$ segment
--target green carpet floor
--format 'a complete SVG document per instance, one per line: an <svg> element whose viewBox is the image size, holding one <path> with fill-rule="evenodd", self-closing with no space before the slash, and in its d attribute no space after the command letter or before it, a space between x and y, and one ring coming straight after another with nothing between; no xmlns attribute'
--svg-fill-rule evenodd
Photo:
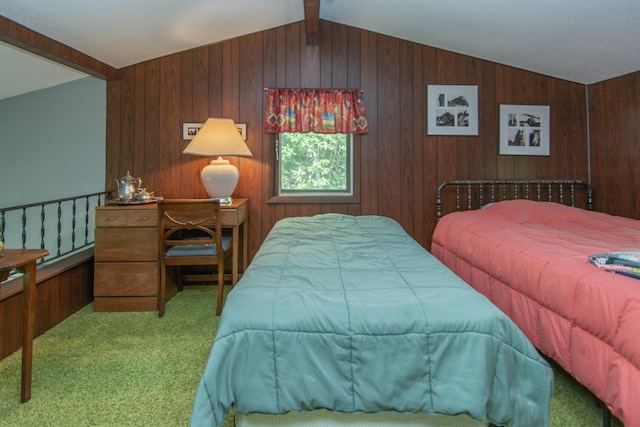
<svg viewBox="0 0 640 427"><path fill-rule="evenodd" d="M92 303L34 341L34 351L32 399L20 405L20 350L0 362L0 426L187 426L197 384L204 368L217 325L214 286L190 286L169 301L164 318L159 319L156 313L94 313ZM551 409L551 427L600 427L602 423L601 412L588 392L563 371L554 366L556 377ZM224 427L230 427L234 424L230 417ZM613 427L622 425L614 419Z"/></svg>

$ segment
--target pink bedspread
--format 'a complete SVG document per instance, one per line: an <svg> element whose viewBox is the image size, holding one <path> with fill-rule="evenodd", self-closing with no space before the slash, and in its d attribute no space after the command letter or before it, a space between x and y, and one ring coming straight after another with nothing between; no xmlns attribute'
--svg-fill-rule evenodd
<svg viewBox="0 0 640 427"><path fill-rule="evenodd" d="M495 203L481 210L451 213L439 221L433 236L432 252L436 257L489 299L514 320L539 350L552 358L603 401L627 427L640 427L640 280L601 270L590 263L588 256L593 254L626 251L640 251L640 221L565 206L556 203L514 200Z"/></svg>

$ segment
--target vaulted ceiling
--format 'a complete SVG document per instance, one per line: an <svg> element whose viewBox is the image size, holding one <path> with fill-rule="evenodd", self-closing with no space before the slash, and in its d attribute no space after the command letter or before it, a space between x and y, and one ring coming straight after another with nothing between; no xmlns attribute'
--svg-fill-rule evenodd
<svg viewBox="0 0 640 427"><path fill-rule="evenodd" d="M116 69L168 54L307 19L308 41L314 43L313 34L321 40L322 34L317 33L319 19L340 23L503 64L579 83L589 84L640 70L640 2L636 0L605 1L601 0L480 0L455 2L439 0L138 0L63 0L53 1L31 0L2 0L0 7L1 16L72 48ZM0 99L85 76L70 68L61 68L51 63L35 65L36 59L5 45L0 45ZM0 40L10 41L0 33Z"/></svg>

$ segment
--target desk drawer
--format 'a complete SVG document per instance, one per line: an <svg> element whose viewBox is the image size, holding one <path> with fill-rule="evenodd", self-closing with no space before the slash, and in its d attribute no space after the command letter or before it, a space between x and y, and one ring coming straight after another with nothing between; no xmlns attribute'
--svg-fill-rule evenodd
<svg viewBox="0 0 640 427"><path fill-rule="evenodd" d="M126 211L117 209L96 209L96 227L121 227L126 225Z"/></svg>
<svg viewBox="0 0 640 427"><path fill-rule="evenodd" d="M238 214L237 210L223 209L221 211L221 223L225 225L234 225L238 224L238 220L237 215Z"/></svg>
<svg viewBox="0 0 640 427"><path fill-rule="evenodd" d="M94 297L104 297L147 296L156 296L159 294L158 287L159 279L158 264L154 262L129 262L125 263L99 263L94 265Z"/></svg>
<svg viewBox="0 0 640 427"><path fill-rule="evenodd" d="M126 225L130 227L155 227L158 222L158 215L157 210L143 209L145 210L132 210L127 212Z"/></svg>
<svg viewBox="0 0 640 427"><path fill-rule="evenodd" d="M247 203L242 204L233 208L222 206L221 211L221 221L223 226L237 226L243 222L247 219Z"/></svg>
<svg viewBox="0 0 640 427"><path fill-rule="evenodd" d="M130 227L155 227L157 224L157 209L139 208L131 209L133 208L105 208L105 209L96 209L96 227L121 227L125 226Z"/></svg>
<svg viewBox="0 0 640 427"><path fill-rule="evenodd" d="M121 261L158 261L158 237L156 228L115 227L107 227L105 228L96 228L95 233L95 239L94 258L96 262Z"/></svg>

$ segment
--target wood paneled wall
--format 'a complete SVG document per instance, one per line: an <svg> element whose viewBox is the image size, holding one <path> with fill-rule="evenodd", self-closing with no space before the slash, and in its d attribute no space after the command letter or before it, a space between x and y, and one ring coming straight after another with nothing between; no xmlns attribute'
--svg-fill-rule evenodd
<svg viewBox="0 0 640 427"><path fill-rule="evenodd" d="M607 213L640 219L640 71L589 86L590 147L591 177L595 193L596 209Z"/></svg>
<svg viewBox="0 0 640 427"><path fill-rule="evenodd" d="M89 249L71 256L59 262L38 269L36 276L37 284L36 330L36 337L41 335L55 326L91 302L93 298L93 250ZM22 347L22 278L17 278L2 284L2 290L0 294L0 361Z"/></svg>
<svg viewBox="0 0 640 427"><path fill-rule="evenodd" d="M587 178L588 154L585 86L367 31L329 22L320 21L320 44L307 46L303 22L296 23L152 60L120 70L121 78L107 83L107 188L113 188L113 180L128 171L142 177L144 186L163 197L206 197L199 179L199 172L209 159L181 154L188 142L181 139L181 122L204 122L207 117L227 117L247 125L247 143L253 154L251 158L229 158L240 168L240 182L235 196L250 198L249 229L250 259L275 222L284 217L331 212L384 215L397 219L414 238L429 249L436 220L435 192L439 182L452 179L496 178ZM266 87L362 88L371 131L361 138L361 202L357 204L267 204L267 184L272 166L266 162L268 152L273 149L273 138L261 131ZM428 84L479 85L479 137L426 136L426 88ZM498 113L500 104L551 105L551 155L547 157L498 156Z"/></svg>

